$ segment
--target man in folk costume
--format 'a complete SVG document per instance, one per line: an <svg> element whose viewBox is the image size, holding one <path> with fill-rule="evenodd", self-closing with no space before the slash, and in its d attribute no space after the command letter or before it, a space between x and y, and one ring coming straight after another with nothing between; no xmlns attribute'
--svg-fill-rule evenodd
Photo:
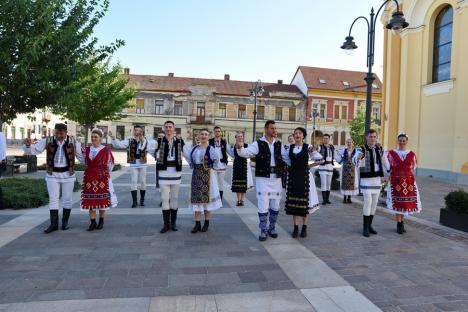
<svg viewBox="0 0 468 312"><path fill-rule="evenodd" d="M182 164L182 156L184 144L184 141L175 136L175 123L169 120L164 123L164 128L165 136L158 138L156 142L152 142L155 146L150 148L150 154L154 155L157 162L156 169L159 175L158 179L161 193L162 205L162 209L164 225L160 232L161 233L166 233L170 229L173 231L177 231L176 224L178 208L178 202L179 190L181 182Z"/></svg>
<svg viewBox="0 0 468 312"><path fill-rule="evenodd" d="M359 192L359 175L358 168L354 165L353 161L356 151L353 140L350 138L346 140L346 148L336 152L336 159L341 165L341 173L340 171L341 183L340 190L343 197L343 203L352 203L351 198L352 195L357 195Z"/></svg>
<svg viewBox="0 0 468 312"><path fill-rule="evenodd" d="M224 179L226 168L228 164L227 147L227 141L222 138L222 131L219 126L215 126L213 130L214 138L209 139L209 145L215 148L215 150L220 156L221 161L214 165L213 169L216 173L218 186L220 194L221 200L223 199L224 183Z"/></svg>
<svg viewBox="0 0 468 312"><path fill-rule="evenodd" d="M67 124L59 123L55 125L54 136L44 138L32 145L29 138L25 139L23 147L25 154L37 155L46 150L46 165L47 171L46 178L47 187L49 195L50 221L50 226L43 232L48 233L58 230L59 205L60 191L62 194L62 205L63 209L62 222L62 230L68 230L68 223L72 207L72 200L74 184L76 180L75 171L75 158L82 158L81 144L72 137L67 135Z"/></svg>
<svg viewBox="0 0 468 312"><path fill-rule="evenodd" d="M331 185L333 173L335 150L334 146L330 144L330 134L324 134L323 139L323 144L318 146L317 151L322 155L323 161L321 165L320 165L318 169L320 177L323 202L322 201L322 205L331 204L329 197L330 197Z"/></svg>
<svg viewBox="0 0 468 312"><path fill-rule="evenodd" d="M381 190L382 184L382 179L384 176L384 170L387 170L389 167L387 159L384 155L383 149L377 143L377 132L371 128L366 135L366 144L360 148L358 148L353 158L354 164L360 168L361 188L363 195L364 202L363 207L363 236L368 237L372 234L377 234L372 224Z"/></svg>
<svg viewBox="0 0 468 312"><path fill-rule="evenodd" d="M159 189L160 191L159 178L159 171L156 165L156 189ZM161 138L163 138L165 135L164 130L160 130L158 134L158 139ZM162 206L162 200L159 205L161 208ZM156 160L157 162L157 159Z"/></svg>
<svg viewBox="0 0 468 312"><path fill-rule="evenodd" d="M136 207L138 202L137 200L138 186L140 189L140 206L144 206L146 187L147 156L148 146L148 142L144 136L143 128L139 126L134 126L133 137L125 140L118 140L113 136L111 131L109 131L109 135L112 139L112 147L119 149L127 149L127 162L130 166L131 172L131 184L132 208Z"/></svg>
<svg viewBox="0 0 468 312"><path fill-rule="evenodd" d="M406 134L403 133L398 135L398 149L390 150L386 155L390 165L390 171L389 182L387 186L387 209L391 210L395 215L397 223L397 233L402 234L406 232L404 225L404 217L411 214L420 212L422 208L414 171L417 165L417 160L416 155L413 151L406 149L408 138Z"/></svg>
<svg viewBox="0 0 468 312"><path fill-rule="evenodd" d="M282 192L282 185L281 178L284 172L283 168L285 164L282 158L282 143L277 138L277 127L275 121L269 119L265 124L265 136L245 147L241 144L236 144L237 152L240 157L255 157L256 161L255 171L256 181L256 187L258 206L259 226L260 230L259 241L265 241L268 236L274 238L278 237L275 227L277 220Z"/></svg>

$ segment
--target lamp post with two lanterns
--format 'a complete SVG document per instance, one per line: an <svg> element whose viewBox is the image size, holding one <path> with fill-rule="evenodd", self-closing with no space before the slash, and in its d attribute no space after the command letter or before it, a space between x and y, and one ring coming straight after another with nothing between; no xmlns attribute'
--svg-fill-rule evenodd
<svg viewBox="0 0 468 312"><path fill-rule="evenodd" d="M374 76L372 72L372 67L374 63L375 41L375 31L377 18L382 9L386 6L388 2L394 1L396 5L396 11L392 13L392 17L386 27L388 29L397 32L409 26L405 19L402 11L400 11L400 6L397 0L386 0L377 11L377 13L374 13L374 8L371 9L370 17L369 19L363 16L360 16L355 19L351 25L348 36L345 39L345 41L341 47L343 49L348 53L357 48L352 35L351 37L351 32L354 25L358 20L362 19L366 21L368 27L367 50L367 62L368 72L365 79L367 86L366 108L365 119L365 133L367 133L370 128L371 122L372 98L373 81L375 80Z"/></svg>
<svg viewBox="0 0 468 312"><path fill-rule="evenodd" d="M264 92L264 89L261 80L257 80L257 81L253 83L252 89L250 91L250 99L253 100L254 104L253 117L253 137L252 141L254 142L256 139L256 132L257 112L257 98L258 96L262 96Z"/></svg>

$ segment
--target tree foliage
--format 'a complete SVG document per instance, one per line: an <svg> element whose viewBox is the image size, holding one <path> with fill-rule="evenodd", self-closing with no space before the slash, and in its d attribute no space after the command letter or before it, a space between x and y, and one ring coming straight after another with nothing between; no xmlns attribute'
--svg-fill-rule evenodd
<svg viewBox="0 0 468 312"><path fill-rule="evenodd" d="M56 107L56 113L60 114L70 120L77 122L86 129L86 141L88 131L98 122L104 120L117 120L125 117L123 110L129 106L129 101L135 96L136 92L133 88L127 88L128 79L123 74L123 68L119 65L109 66L109 61L104 62L94 63L94 65L88 68L88 72L79 80L73 83L72 88L77 90L77 92L71 92L65 96L60 106Z"/></svg>
<svg viewBox="0 0 468 312"><path fill-rule="evenodd" d="M108 9L109 0L0 0L0 123L9 121L15 118L17 114L33 112L38 109L56 106L70 92L77 91L70 88L72 83L82 75L90 70L89 66L94 66L88 60L100 62L106 59L119 47L125 43L121 40L117 40L109 45L97 47L97 38L93 37L93 30Z"/></svg>
<svg viewBox="0 0 468 312"><path fill-rule="evenodd" d="M355 146L363 146L365 143L365 112L362 110L358 110L358 112L354 117L350 124L350 134L352 139L353 139ZM378 131L379 127L377 124L375 119L371 119L371 128L372 128Z"/></svg>

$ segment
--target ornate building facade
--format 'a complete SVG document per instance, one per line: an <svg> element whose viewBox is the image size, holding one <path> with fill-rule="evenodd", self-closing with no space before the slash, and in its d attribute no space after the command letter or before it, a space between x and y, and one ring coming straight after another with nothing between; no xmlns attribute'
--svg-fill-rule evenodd
<svg viewBox="0 0 468 312"><path fill-rule="evenodd" d="M468 184L468 62L466 58L468 54L468 0L403 0L402 3L404 14L410 26L397 37L386 31L385 36L384 74L385 114L389 117L384 130L387 148L395 147L397 134L402 131L410 136L409 144L418 156L418 175L433 176L457 183ZM393 6L389 5L387 13L393 12ZM388 14L382 17L383 21L388 20Z"/></svg>

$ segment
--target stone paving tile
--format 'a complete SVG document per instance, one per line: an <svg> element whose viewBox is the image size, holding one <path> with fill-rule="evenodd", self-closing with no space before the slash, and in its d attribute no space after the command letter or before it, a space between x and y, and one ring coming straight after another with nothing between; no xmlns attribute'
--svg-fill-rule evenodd
<svg viewBox="0 0 468 312"><path fill-rule="evenodd" d="M17 217L21 215L17 214L19 215L1 215L0 213L0 225L1 225L12 220Z"/></svg>
<svg viewBox="0 0 468 312"><path fill-rule="evenodd" d="M107 218L104 230L90 233L86 231L88 221L85 213L72 212L71 229L65 232L61 230L47 236L41 232L47 226L45 222L0 249L0 303L38 300L118 298L217 294L269 290L297 289L260 243L253 237L241 219L235 214L213 216L209 232L195 235L190 233L193 222L191 215L180 215L179 231L160 234L161 216L127 215L112 215L112 210Z"/></svg>
<svg viewBox="0 0 468 312"><path fill-rule="evenodd" d="M337 198L333 198L333 205L323 207L309 218L309 237L299 241L384 311L444 311L461 311L466 310L462 299L450 301L446 297L468 295L468 250L464 242L442 236L410 223L406 226L407 232L404 236L396 233L394 220L378 214L374 220L374 226L379 234L368 239L361 236L362 224L361 209L356 205L342 205ZM291 230L291 218L280 213L279 223L287 230Z"/></svg>

